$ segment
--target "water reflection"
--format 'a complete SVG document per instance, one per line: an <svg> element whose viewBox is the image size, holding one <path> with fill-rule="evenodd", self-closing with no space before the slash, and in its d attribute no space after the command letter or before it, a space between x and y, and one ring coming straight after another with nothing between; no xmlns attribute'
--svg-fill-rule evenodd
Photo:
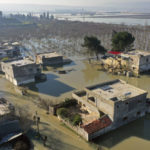
<svg viewBox="0 0 150 150"><path fill-rule="evenodd" d="M97 69L98 69L98 67L94 65L89 64L91 63L84 62L83 63L85 67L82 71L83 73L85 82L90 82L88 81L93 82L95 80L99 77L100 73Z"/></svg>
<svg viewBox="0 0 150 150"><path fill-rule="evenodd" d="M129 139L133 137L137 137L141 139L148 140L149 142L150 138L150 127L149 129L150 123L150 115L146 115L146 116L133 122L129 123L129 124L119 128L119 129L113 131L98 138L93 141L97 144L99 144L105 147L110 149L123 141ZM129 147L131 147L131 145L128 145L128 149L129 150ZM123 148L123 144L122 146L122 150L124 150ZM138 150L138 145L137 148ZM115 149L117 150L117 148Z"/></svg>
<svg viewBox="0 0 150 150"><path fill-rule="evenodd" d="M127 81L128 83L138 87L147 91L150 93L150 76L148 75L143 75L139 78L130 78L123 76L118 76L112 75L106 72L100 71L98 71L99 66L95 66L85 61L76 61L74 62L78 65L66 65L62 67L58 68L53 68L52 71L49 67L45 73L47 73L47 81L46 81L39 83L30 84L29 88L34 91L38 93L42 93L50 96L54 96L54 97L63 99L64 97L62 96L68 97L64 94L71 94L68 96L71 96L72 91L75 89L81 89L89 85L91 85L115 79L121 79ZM93 141L96 143L112 150L149 150L150 148L150 115L145 116L147 117L142 118L131 123L116 130L102 136ZM1 78L0 81L1 85L0 83L1 90L6 89L5 91L10 91L10 88L13 88L13 85L5 79ZM69 70L70 68L75 70L63 75L58 75L54 70L64 69L65 70Z"/></svg>
<svg viewBox="0 0 150 150"><path fill-rule="evenodd" d="M67 92L69 92L73 90L74 90L74 88L62 82L57 80L59 77L57 75L53 74L47 74L47 81L39 83L35 83L31 84L28 85L29 89L30 89L37 92L45 94L52 96L58 97Z"/></svg>

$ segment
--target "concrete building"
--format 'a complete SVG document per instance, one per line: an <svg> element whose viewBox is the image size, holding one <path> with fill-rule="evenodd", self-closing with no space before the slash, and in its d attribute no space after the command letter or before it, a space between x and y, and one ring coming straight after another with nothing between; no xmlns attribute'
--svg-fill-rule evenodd
<svg viewBox="0 0 150 150"><path fill-rule="evenodd" d="M1 59L5 57L12 58L17 57L21 55L19 46L1 46L0 49L0 59Z"/></svg>
<svg viewBox="0 0 150 150"><path fill-rule="evenodd" d="M35 75L41 72L40 71L39 65L38 65L34 62L26 58L27 59L23 59L9 60L1 63L2 70L5 74L6 79L13 83L15 85L19 85L26 84L31 82L35 82Z"/></svg>
<svg viewBox="0 0 150 150"><path fill-rule="evenodd" d="M142 72L149 71L150 69L150 52L145 51L141 51L137 50L135 51L130 51L126 53L122 53L121 56L121 57L126 59L127 61L128 59L128 65L132 71L138 74Z"/></svg>
<svg viewBox="0 0 150 150"><path fill-rule="evenodd" d="M41 53L37 54L36 59L37 64L48 65L53 65L62 64L63 62L63 56L58 54L55 52L50 52L52 53L46 52L48 53Z"/></svg>
<svg viewBox="0 0 150 150"><path fill-rule="evenodd" d="M16 109L14 107L10 102L3 98L0 98L0 125L3 121L4 122L10 119L14 113L14 109Z"/></svg>
<svg viewBox="0 0 150 150"><path fill-rule="evenodd" d="M100 119L92 121L91 123L80 126L86 131L86 134L84 133L86 140L90 140L99 136L105 133L115 129L132 121L142 116L144 116L147 110L147 104L146 106L147 96L147 92L143 90L130 85L125 82L121 80L114 80L112 81L111 81L96 85L87 87L82 91L76 92L72 94L73 98L75 98L82 107L86 107L89 112L95 111L98 110L102 116Z"/></svg>

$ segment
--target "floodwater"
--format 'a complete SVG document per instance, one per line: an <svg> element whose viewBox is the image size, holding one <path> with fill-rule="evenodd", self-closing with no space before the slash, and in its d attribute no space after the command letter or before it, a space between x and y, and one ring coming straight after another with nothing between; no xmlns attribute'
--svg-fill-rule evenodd
<svg viewBox="0 0 150 150"><path fill-rule="evenodd" d="M89 62L81 58L82 59L73 58L74 62L71 63L71 64L53 68L51 67L45 67L43 71L47 76L47 80L42 82L32 84L28 85L29 89L39 95L44 97L44 96L50 99L57 99L62 100L66 97L70 97L72 92L76 90L80 90L86 86L95 84L115 79L121 79L126 81L131 84L143 89L149 92L150 94L150 75L143 75L139 78L130 78L122 76L117 76L106 73L108 72L99 71L99 67L100 66L96 65L89 64ZM143 118L137 120L129 124L109 133L100 137L93 141L97 144L103 146L107 149L114 150L150 150L150 115L148 115ZM71 70L66 74L59 74L57 71L60 70ZM7 83L8 85L8 81L3 80L5 79L0 79L0 80L3 84ZM74 142L70 138L70 142ZM4 88L9 88L6 86L4 86ZM83 150L85 150L84 146L83 145ZM71 147L69 147L70 149L71 150ZM74 149L73 146L72 149Z"/></svg>
<svg viewBox="0 0 150 150"><path fill-rule="evenodd" d="M143 89L149 92L150 94L150 78L148 75L144 75L139 78L130 78L122 76L115 76L102 71L98 71L99 67L94 65L90 64L86 61L75 60L75 62L70 65L67 65L61 68L56 68L59 69L65 69L63 70L72 69L74 70L72 71L67 74L63 74L61 75L57 73L52 68L48 69L52 71L46 71L48 79L46 82L40 83L35 84L36 89L41 93L49 95L54 98L62 98L62 99L68 96L71 96L72 91L84 88L86 86L118 78L126 81L131 84ZM150 148L150 116L146 116L146 117L140 119L121 128L117 130L107 134L95 140L96 145L97 144L102 145L107 148L113 150L142 150L140 149L149 150Z"/></svg>
<svg viewBox="0 0 150 150"><path fill-rule="evenodd" d="M105 18L99 17L101 18L88 17L84 17L80 16L82 17L74 16L76 17L71 16L67 16L67 17L60 16L59 18L58 16L58 19L63 20L75 21L88 22L102 23L113 24L118 24L133 25L146 25L144 24L150 25L150 20L148 19L144 19L132 18L128 18L122 17L118 18L112 17L114 18L109 17L111 18Z"/></svg>

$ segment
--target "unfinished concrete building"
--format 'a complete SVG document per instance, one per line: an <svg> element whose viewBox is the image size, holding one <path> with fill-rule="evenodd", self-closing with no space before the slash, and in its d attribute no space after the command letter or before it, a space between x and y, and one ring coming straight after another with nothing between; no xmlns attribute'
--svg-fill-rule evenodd
<svg viewBox="0 0 150 150"><path fill-rule="evenodd" d="M4 46L6 47L2 46L0 48L0 59L7 57L10 58L19 57L21 54L19 46Z"/></svg>
<svg viewBox="0 0 150 150"><path fill-rule="evenodd" d="M26 84L31 82L35 82L35 75L41 72L40 71L39 65L38 65L34 62L26 58L27 59L23 59L9 60L1 63L2 70L5 74L6 79L13 83L15 85L19 85Z"/></svg>
<svg viewBox="0 0 150 150"><path fill-rule="evenodd" d="M75 98L82 107L86 107L89 112L98 110L102 116L100 119L94 121L88 124L82 125L82 129L85 131L83 137L87 139L85 140L90 140L99 136L107 132L115 129L136 119L140 117L145 115L145 113L147 110L146 104L147 96L147 92L128 84L125 82L121 80L114 80L112 81L103 83L92 86L87 87L82 91L76 92L72 94L73 98Z"/></svg>
<svg viewBox="0 0 150 150"><path fill-rule="evenodd" d="M50 52L52 53L46 52L48 53L43 53L37 54L36 59L37 64L48 65L52 65L63 64L63 56L58 54L55 52Z"/></svg>
<svg viewBox="0 0 150 150"><path fill-rule="evenodd" d="M150 69L150 52L145 51L133 50L135 51L130 51L125 53L121 53L114 56L115 57L111 56L105 59L102 59L102 65L104 69L111 73L127 75L127 77L129 72L133 75L138 75L143 72L149 71Z"/></svg>
<svg viewBox="0 0 150 150"><path fill-rule="evenodd" d="M138 74L139 73L143 72L148 71L150 70L150 52L145 51L141 51L135 50L137 51L131 51L126 53L122 53L121 56L121 57L126 59L127 60L128 60L129 65L130 69L134 71L134 72Z"/></svg>

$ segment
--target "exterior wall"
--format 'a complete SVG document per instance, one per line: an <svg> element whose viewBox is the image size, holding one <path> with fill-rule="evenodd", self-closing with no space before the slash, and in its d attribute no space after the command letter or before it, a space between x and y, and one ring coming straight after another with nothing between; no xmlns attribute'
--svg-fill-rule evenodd
<svg viewBox="0 0 150 150"><path fill-rule="evenodd" d="M13 77L13 73L12 66L7 64L7 63L2 62L1 65L2 71L7 74L5 74L5 75ZM7 76L7 78L8 78L8 77Z"/></svg>
<svg viewBox="0 0 150 150"><path fill-rule="evenodd" d="M99 112L97 108L98 107L96 107L87 101L82 99L82 98L77 95L78 94L73 93L72 96L74 99L79 100L77 101L83 105L85 105L88 109L89 111L94 112L99 114Z"/></svg>
<svg viewBox="0 0 150 150"><path fill-rule="evenodd" d="M17 66L13 65L12 67L13 75L14 78L21 77L29 76L33 76L39 71L37 70L39 66L35 64L29 64L27 65L21 66Z"/></svg>
<svg viewBox="0 0 150 150"><path fill-rule="evenodd" d="M63 57L61 56L59 56L47 58L43 56L40 56L40 55L36 57L36 60L38 64L48 65L52 65L59 64L63 63Z"/></svg>
<svg viewBox="0 0 150 150"><path fill-rule="evenodd" d="M42 64L43 63L42 60L42 56L38 55L36 57L36 63L38 64Z"/></svg>
<svg viewBox="0 0 150 150"><path fill-rule="evenodd" d="M150 55L146 56L140 56L140 64L139 69L140 71L138 72L142 72L150 70Z"/></svg>
<svg viewBox="0 0 150 150"><path fill-rule="evenodd" d="M99 95L98 95L87 89L86 88L87 94L88 92L87 97L91 97L91 96L95 98L95 105L98 109L106 114L108 114L108 116L112 119L110 120L114 120L114 102L110 100L105 99Z"/></svg>
<svg viewBox="0 0 150 150"><path fill-rule="evenodd" d="M7 48L1 49L1 52L0 55L1 53L0 58L1 59L5 57L10 57L8 58L17 57L21 55L20 48L17 46L11 48L5 49Z"/></svg>
<svg viewBox="0 0 150 150"><path fill-rule="evenodd" d="M70 128L76 132L78 134L82 136L85 140L89 141L89 136L87 132L82 128L79 126L72 126L70 123L59 117L58 118Z"/></svg>
<svg viewBox="0 0 150 150"><path fill-rule="evenodd" d="M112 130L113 130L113 124L111 125L96 132L95 133L89 134L88 139L88 141L90 141L95 138L107 133Z"/></svg>
<svg viewBox="0 0 150 150"><path fill-rule="evenodd" d="M48 58L42 57L42 63L45 65L50 65L63 63L63 59L62 56L60 56L56 57Z"/></svg>
<svg viewBox="0 0 150 150"><path fill-rule="evenodd" d="M39 65L34 64L30 64L21 66L10 65L6 63L2 63L2 70L5 74L6 79L13 83L14 85L18 85L25 84L32 82L35 82L35 74L39 72Z"/></svg>
<svg viewBox="0 0 150 150"><path fill-rule="evenodd" d="M119 120L122 121L124 117L129 117L127 118L132 117L130 118L138 116L137 114L139 111L141 115L142 112L145 112L146 108L146 94L147 96L146 92L145 94L140 95L136 97L130 98L128 100L116 102L115 104L114 115L115 113L114 120L117 121Z"/></svg>
<svg viewBox="0 0 150 150"><path fill-rule="evenodd" d="M33 76L30 80L30 78L24 80L24 78L21 78L23 79L19 81L15 79L14 78L11 82L15 85L20 85L27 84L33 82L35 82L35 78Z"/></svg>
<svg viewBox="0 0 150 150"><path fill-rule="evenodd" d="M130 59L129 63L130 67L135 73L139 73L150 70L150 55L145 56L139 55L132 55L134 56L130 55Z"/></svg>

